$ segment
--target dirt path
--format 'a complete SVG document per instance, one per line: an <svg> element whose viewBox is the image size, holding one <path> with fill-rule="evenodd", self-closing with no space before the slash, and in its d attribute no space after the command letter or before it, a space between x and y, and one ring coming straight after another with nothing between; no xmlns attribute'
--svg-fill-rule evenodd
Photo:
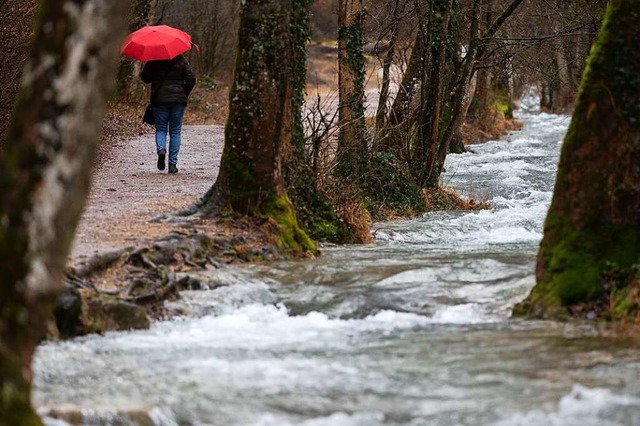
<svg viewBox="0 0 640 426"><path fill-rule="evenodd" d="M74 264L86 257L111 250L140 245L155 237L164 235L175 229L176 225L150 222L154 218L162 214L173 212L191 205L209 189L214 182L218 172L224 139L222 126L184 126L181 150L178 163L179 173L175 175L157 170L154 136L153 131L131 140L118 141L103 158L94 174L92 190L77 232L70 257L70 263Z"/></svg>

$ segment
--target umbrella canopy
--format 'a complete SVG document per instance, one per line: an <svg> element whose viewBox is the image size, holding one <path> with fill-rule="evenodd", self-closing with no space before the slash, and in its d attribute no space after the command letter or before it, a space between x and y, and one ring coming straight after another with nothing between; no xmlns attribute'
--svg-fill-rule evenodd
<svg viewBox="0 0 640 426"><path fill-rule="evenodd" d="M146 26L128 35L121 47L121 53L125 56L141 61L164 60L172 59L180 54L190 50L192 45L191 36L187 33L178 29L165 25L157 26Z"/></svg>

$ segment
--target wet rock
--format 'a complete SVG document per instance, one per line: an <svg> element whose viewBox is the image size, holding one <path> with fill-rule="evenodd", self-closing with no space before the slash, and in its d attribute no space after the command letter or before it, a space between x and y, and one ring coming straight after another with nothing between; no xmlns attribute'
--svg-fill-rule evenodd
<svg viewBox="0 0 640 426"><path fill-rule="evenodd" d="M180 278L177 282L177 288L180 290L203 290L207 289L198 278L190 275L185 275Z"/></svg>
<svg viewBox="0 0 640 426"><path fill-rule="evenodd" d="M72 338L92 333L102 333L108 331L123 331L137 329L147 329L151 324L144 307L116 299L109 296L98 296L94 291L80 290L74 286L68 284L59 298L54 313L55 321L58 331L57 336L64 339Z"/></svg>
<svg viewBox="0 0 640 426"><path fill-rule="evenodd" d="M223 264L215 259L214 259L210 257L206 259L208 260L208 261L211 266L216 269L219 269L223 267Z"/></svg>
<svg viewBox="0 0 640 426"><path fill-rule="evenodd" d="M81 320L82 304L80 293L76 287L71 285L66 285L64 290L58 300L54 311L55 321L60 337L65 339L80 335L83 328L83 325Z"/></svg>
<svg viewBox="0 0 640 426"><path fill-rule="evenodd" d="M101 298L91 298L84 301L83 308L82 318L86 331L90 333L102 333L108 331L124 331L138 329L147 329L151 325L144 308L134 304L117 300L112 300Z"/></svg>

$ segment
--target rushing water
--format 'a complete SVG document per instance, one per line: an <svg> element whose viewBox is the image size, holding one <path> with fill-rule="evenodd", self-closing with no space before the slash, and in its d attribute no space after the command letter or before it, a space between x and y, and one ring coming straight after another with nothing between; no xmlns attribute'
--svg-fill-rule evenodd
<svg viewBox="0 0 640 426"><path fill-rule="evenodd" d="M494 208L479 212L435 212L413 220L379 224L375 226L376 244L362 246L326 247L320 260L226 269L204 278L215 290L186 293L178 306L185 314L181 320L157 324L147 331L110 334L42 345L36 355L34 399L45 415L48 409L82 411L85 424L135 424L120 413L139 411L148 413L156 425L256 425L353 426L404 425L640 426L640 342L627 338L606 337L590 324L574 325L510 320L510 310L534 285L535 254L542 234L542 223L550 201L561 142L569 121L566 117L524 112L519 117L526 127L501 141L473 146L473 153L449 157L444 183L476 198L488 200ZM48 425L66 424L48 418Z"/></svg>

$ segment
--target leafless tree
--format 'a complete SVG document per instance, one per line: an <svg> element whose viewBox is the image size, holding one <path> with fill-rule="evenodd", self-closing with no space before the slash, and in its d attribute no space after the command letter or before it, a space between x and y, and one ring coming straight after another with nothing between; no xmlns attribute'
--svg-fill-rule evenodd
<svg viewBox="0 0 640 426"><path fill-rule="evenodd" d="M200 53L192 50L188 55L189 61L197 66L199 75L223 76L227 78L231 75L235 62L237 49L240 2L231 0L158 0L156 19L161 19L163 24L176 26L191 34L194 42L201 47Z"/></svg>

